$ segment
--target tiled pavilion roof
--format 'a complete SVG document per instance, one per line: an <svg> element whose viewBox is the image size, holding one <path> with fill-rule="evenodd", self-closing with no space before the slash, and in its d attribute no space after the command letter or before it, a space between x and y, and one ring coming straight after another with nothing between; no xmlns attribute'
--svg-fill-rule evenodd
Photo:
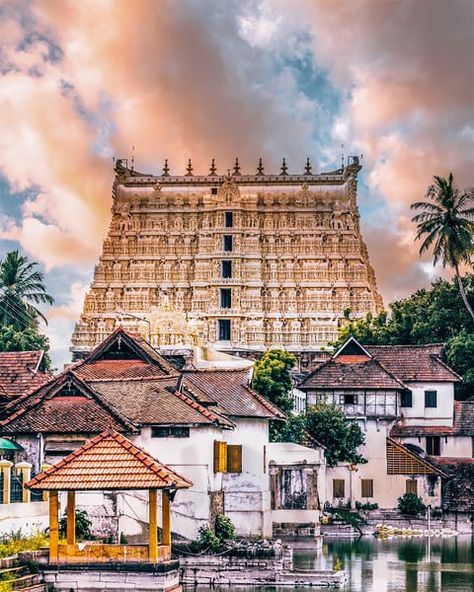
<svg viewBox="0 0 474 592"><path fill-rule="evenodd" d="M87 442L65 458L32 479L25 486L34 490L80 491L97 490L128 490L178 488L187 488L193 486L191 482L160 462L142 449L136 446L129 440L111 428Z"/></svg>

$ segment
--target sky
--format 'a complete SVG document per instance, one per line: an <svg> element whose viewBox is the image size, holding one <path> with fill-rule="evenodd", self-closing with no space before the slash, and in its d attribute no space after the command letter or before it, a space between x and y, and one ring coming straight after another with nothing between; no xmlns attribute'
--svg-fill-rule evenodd
<svg viewBox="0 0 474 592"><path fill-rule="evenodd" d="M238 155L244 171L254 172L258 158L263 157L267 171L277 171L284 156L292 173L301 172L308 155L316 172L340 167L341 155L363 154L359 193L363 233L385 304L428 284L444 270L434 269L428 257L420 260L408 205L422 198L434 175L447 176L451 170L461 188L474 187L474 0L191 0L0 0L0 255L17 248L40 264L56 304L47 311L54 363L59 366L67 360L70 337L97 260L110 217L113 157L131 157L133 151L136 169L159 174L166 157L173 173L183 174L188 157L192 158L195 174L207 172L211 157L224 172Z"/></svg>

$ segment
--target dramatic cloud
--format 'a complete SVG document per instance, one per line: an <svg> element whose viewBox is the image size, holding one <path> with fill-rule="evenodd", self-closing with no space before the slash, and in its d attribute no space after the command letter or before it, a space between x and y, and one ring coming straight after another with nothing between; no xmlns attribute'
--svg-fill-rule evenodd
<svg viewBox="0 0 474 592"><path fill-rule="evenodd" d="M113 155L129 157L135 145L136 168L158 172L165 157L169 159L173 172L182 172L189 156L198 172L205 171L213 156L224 171L238 155L245 169L253 168L260 155L274 171L284 155L295 172L300 169L306 156L313 154L320 167L332 168L339 160L342 142L349 153L364 153L360 200L366 238L385 301L404 295L430 280L429 266L418 258L408 204L422 196L433 175L453 172L461 186L473 185L474 107L474 6L470 0L411 1L349 0L186 0L0 1L0 172L13 193L18 192L22 200L18 209L0 203L0 238L16 241L55 275L75 264L80 283L98 255L109 216ZM70 314L60 303L55 316Z"/></svg>

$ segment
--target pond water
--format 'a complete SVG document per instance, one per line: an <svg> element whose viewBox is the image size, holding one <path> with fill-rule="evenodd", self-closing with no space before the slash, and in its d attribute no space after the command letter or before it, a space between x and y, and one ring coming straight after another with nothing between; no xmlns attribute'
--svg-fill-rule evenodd
<svg viewBox="0 0 474 592"><path fill-rule="evenodd" d="M325 540L322 551L318 553L309 549L294 551L295 567L307 569L317 569L337 567L344 569L349 579L343 592L474 592L474 547L472 538L459 536L448 538L420 538L381 540L371 537L364 537L357 541ZM266 591L289 592L289 588L266 587ZM235 588L240 592L255 592L255 589ZM211 588L199 587L195 592L207 592Z"/></svg>

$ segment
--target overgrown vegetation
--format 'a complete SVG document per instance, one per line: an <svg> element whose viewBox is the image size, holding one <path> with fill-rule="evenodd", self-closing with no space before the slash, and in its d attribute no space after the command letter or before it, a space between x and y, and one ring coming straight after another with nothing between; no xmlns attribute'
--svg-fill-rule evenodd
<svg viewBox="0 0 474 592"><path fill-rule="evenodd" d="M192 543L191 547L194 552L205 553L214 553L218 551L224 546L232 541L236 539L235 527L230 519L221 514L217 514L212 529L208 526L201 526L199 529L199 537Z"/></svg>
<svg viewBox="0 0 474 592"><path fill-rule="evenodd" d="M291 374L291 370L296 364L296 357L290 353L280 349L270 349L263 354L255 363L253 377L253 388L268 399L282 410L283 412L288 413L293 410L293 404L290 394L293 386Z"/></svg>
<svg viewBox="0 0 474 592"><path fill-rule="evenodd" d="M407 493L398 498L398 509L401 514L408 516L417 516L426 512L426 507L421 498L417 495L413 493Z"/></svg>
<svg viewBox="0 0 474 592"><path fill-rule="evenodd" d="M82 540L90 540L92 537L91 528L92 522L89 517L85 510L81 510L76 508L75 511L75 534L77 539ZM67 517L65 514L61 519L59 525L60 533L63 537L66 535L67 521Z"/></svg>
<svg viewBox="0 0 474 592"><path fill-rule="evenodd" d="M12 556L24 551L34 551L49 545L49 540L45 533L38 530L30 535L23 534L22 530L19 529L2 535L0 538L0 558Z"/></svg>
<svg viewBox="0 0 474 592"><path fill-rule="evenodd" d="M327 502L324 507L324 511L331 516L333 520L339 520L348 525L356 529L361 536L363 533L361 527L368 523L357 511L352 511L349 507L345 507L342 503L338 506L333 506Z"/></svg>

